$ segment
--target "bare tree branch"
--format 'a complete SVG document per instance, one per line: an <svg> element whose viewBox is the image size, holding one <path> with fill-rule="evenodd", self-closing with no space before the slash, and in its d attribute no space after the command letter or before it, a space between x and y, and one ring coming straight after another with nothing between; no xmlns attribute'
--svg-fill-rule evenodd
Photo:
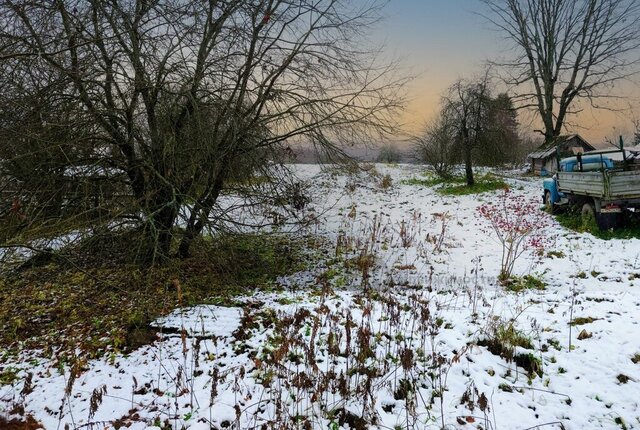
<svg viewBox="0 0 640 430"><path fill-rule="evenodd" d="M611 91L615 83L627 79L637 73L640 43L640 4L633 0L483 0L490 12L484 16L513 43L516 54L512 61L499 64L507 75L507 83L511 84L518 95L515 99L524 100L524 106L535 107L543 124L546 141L550 141L562 133L568 117L580 111L571 109L584 98L598 108L602 106L593 103L594 99L612 96Z"/></svg>

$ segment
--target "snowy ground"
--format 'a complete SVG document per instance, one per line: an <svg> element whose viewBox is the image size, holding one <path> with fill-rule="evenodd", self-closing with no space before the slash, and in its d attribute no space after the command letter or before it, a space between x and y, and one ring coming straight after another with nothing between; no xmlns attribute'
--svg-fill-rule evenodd
<svg viewBox="0 0 640 430"><path fill-rule="evenodd" d="M296 167L314 201L307 214L318 218L307 232L326 236L334 246L315 270L281 280L288 292L246 297L243 309L205 306L182 310L156 323L163 328L163 340L128 354L89 362L83 371L56 368L32 351L12 365L20 373L18 382L0 387L0 415L20 404L48 429L79 428L164 428L307 429L371 428L376 429L471 428L498 429L556 428L577 429L608 428L640 428L640 365L631 360L640 350L638 331L640 300L640 240L603 241L586 234L568 232L551 220L543 232L551 255L528 252L516 263L516 274L534 274L548 283L545 291L507 292L494 281L500 269L501 248L475 210L497 193L458 197L439 196L432 188L401 184L402 180L420 177L419 166L376 166L379 176L365 174L350 176L307 166ZM541 360L538 374L529 374L515 363L476 344L511 326L530 339L534 349L516 347L510 352ZM540 180L509 178L513 192L540 201ZM379 186L381 175L389 174L393 184L388 190ZM571 318L593 318L592 322L570 327ZM577 339L583 330L592 337Z"/></svg>

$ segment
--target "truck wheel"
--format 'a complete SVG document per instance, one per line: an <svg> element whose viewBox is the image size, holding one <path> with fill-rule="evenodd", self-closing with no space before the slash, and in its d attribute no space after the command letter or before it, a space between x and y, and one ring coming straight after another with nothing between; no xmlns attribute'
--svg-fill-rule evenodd
<svg viewBox="0 0 640 430"><path fill-rule="evenodd" d="M545 209L548 213L552 214L556 214L557 210L556 206L552 203L550 191L545 191L544 195L544 199Z"/></svg>
<svg viewBox="0 0 640 430"><path fill-rule="evenodd" d="M593 204L589 202L583 204L581 211L581 215L582 225L583 229L589 231L596 227L597 227L596 216L595 210Z"/></svg>

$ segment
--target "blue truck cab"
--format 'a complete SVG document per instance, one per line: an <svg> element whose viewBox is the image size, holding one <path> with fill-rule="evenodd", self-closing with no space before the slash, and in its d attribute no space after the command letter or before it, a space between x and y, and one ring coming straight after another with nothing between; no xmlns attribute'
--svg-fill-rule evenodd
<svg viewBox="0 0 640 430"><path fill-rule="evenodd" d="M586 155L579 157L573 157L565 158L560 161L559 170L564 172L587 171L600 171L614 168L614 164L611 158L603 156L600 154ZM551 208L556 204L560 203L563 198L565 197L563 193L558 190L557 175L543 180L543 200L546 205Z"/></svg>

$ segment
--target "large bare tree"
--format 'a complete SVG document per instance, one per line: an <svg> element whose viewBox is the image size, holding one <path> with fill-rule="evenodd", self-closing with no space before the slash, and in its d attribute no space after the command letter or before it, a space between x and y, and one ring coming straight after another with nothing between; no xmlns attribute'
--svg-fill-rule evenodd
<svg viewBox="0 0 640 430"><path fill-rule="evenodd" d="M2 125L3 156L13 166L26 177L30 162L35 176L48 177L54 170L61 180L82 176L71 172L86 171L86 166L98 167L104 180L118 182L120 188L106 192L108 202L82 212L72 211L75 218L112 227L117 219L135 220L145 233L143 256L147 262L168 257L174 240L180 239L179 254L188 256L191 243L214 220L216 206L225 188L260 169L268 174L270 165L292 140L309 142L326 151L340 151L341 146L376 139L394 129L393 114L400 107L399 90L403 80L393 73L393 65L379 61L377 51L366 44L367 31L380 19L382 2L371 0L57 0L48 1L6 0L0 4L0 81L3 87L3 108L11 114L11 121ZM69 210L48 212L54 221L45 219L41 198L34 198L39 182L9 175L20 207L19 217L24 228L55 222ZM56 163L32 156L45 150L55 154ZM45 187L55 194L61 189L49 181ZM175 234L177 224L184 228L179 238ZM58 205L70 202L66 195Z"/></svg>
<svg viewBox="0 0 640 430"><path fill-rule="evenodd" d="M636 0L482 0L488 7L487 18L512 41L516 52L513 60L503 64L508 71L508 83L517 88L520 106L535 108L543 125L542 132L547 143L561 134L569 116L580 111L579 100L585 100L595 107L602 107L598 100L604 97L616 97L612 89L616 83L634 74L638 63L637 51L640 46L640 3Z"/></svg>

